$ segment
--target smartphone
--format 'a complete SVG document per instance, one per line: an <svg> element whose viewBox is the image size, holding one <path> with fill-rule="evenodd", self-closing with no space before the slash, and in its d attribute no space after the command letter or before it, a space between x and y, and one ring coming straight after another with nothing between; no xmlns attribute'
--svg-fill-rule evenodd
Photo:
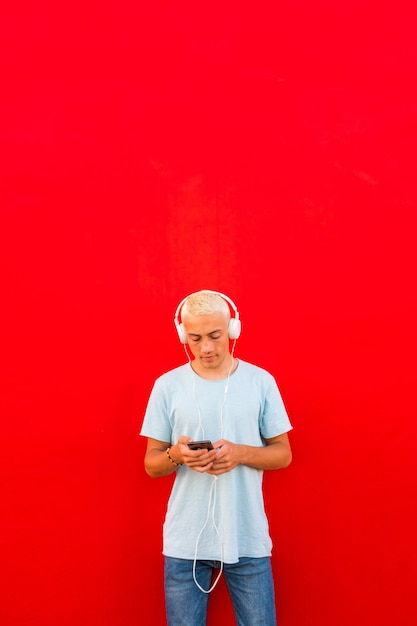
<svg viewBox="0 0 417 626"><path fill-rule="evenodd" d="M198 450L203 449L212 450L213 448L212 442L208 440L205 440L201 441L192 441L187 444L190 450Z"/></svg>

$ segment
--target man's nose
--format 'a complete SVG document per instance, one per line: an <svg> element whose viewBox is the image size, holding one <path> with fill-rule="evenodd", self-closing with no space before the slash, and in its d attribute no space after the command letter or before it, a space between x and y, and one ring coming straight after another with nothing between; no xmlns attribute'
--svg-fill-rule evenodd
<svg viewBox="0 0 417 626"><path fill-rule="evenodd" d="M202 349L204 352L208 352L212 351L213 347L213 341L211 338L207 337L202 339Z"/></svg>

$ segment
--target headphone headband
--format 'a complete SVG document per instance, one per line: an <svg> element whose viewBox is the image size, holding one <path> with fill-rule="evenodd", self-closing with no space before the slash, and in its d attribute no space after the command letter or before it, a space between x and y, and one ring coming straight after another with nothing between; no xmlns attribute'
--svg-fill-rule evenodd
<svg viewBox="0 0 417 626"><path fill-rule="evenodd" d="M229 319L229 324L228 331L230 339L236 339L240 336L241 328L241 323L239 317L239 313L235 304L230 298L221 292L210 290L202 290L206 293L217 295L229 303L234 313L234 318ZM182 322L179 321L180 312L184 304L188 298L201 292L195 292L185 297L179 304L175 312L174 321L181 343L186 344L187 340L186 334Z"/></svg>

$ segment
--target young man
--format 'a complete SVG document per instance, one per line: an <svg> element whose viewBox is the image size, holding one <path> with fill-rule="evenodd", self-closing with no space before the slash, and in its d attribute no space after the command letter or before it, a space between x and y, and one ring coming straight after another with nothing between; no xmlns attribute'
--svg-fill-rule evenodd
<svg viewBox="0 0 417 626"><path fill-rule="evenodd" d="M146 473L155 478L177 472L168 505L163 534L163 551L165 562L165 593L168 626L205 626L209 595L223 571L233 605L238 626L276 626L273 580L270 559L272 545L265 513L262 490L263 471L288 467L292 458L288 432L292 428L276 383L272 375L263 369L234 357L234 347L241 330L238 310L231 299L219 292L204 290L187 296L178 307L174 319L180 339L190 362L166 373L156 380L148 402L141 433L148 438L145 460ZM188 445L200 440L210 440L208 444ZM187 345L193 358L188 355Z"/></svg>

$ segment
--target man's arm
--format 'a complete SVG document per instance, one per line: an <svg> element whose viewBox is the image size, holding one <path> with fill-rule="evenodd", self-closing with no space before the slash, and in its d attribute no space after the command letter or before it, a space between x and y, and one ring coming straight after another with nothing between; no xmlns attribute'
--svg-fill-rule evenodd
<svg viewBox="0 0 417 626"><path fill-rule="evenodd" d="M225 440L221 440L213 443L214 447L219 449L217 456L212 467L208 472L214 475L219 475L230 471L240 464L249 466L256 469L265 470L281 469L286 467L292 462L292 453L290 444L288 434L284 434L265 440L267 446L251 446L243 444L236 444Z"/></svg>

